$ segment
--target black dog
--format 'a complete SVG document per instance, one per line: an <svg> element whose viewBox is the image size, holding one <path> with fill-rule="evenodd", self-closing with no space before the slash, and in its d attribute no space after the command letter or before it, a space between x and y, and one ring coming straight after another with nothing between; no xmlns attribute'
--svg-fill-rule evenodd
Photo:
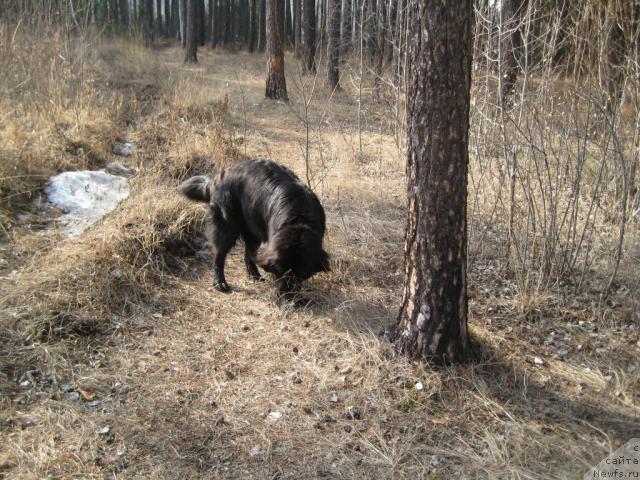
<svg viewBox="0 0 640 480"><path fill-rule="evenodd" d="M210 219L207 231L214 252L214 285L221 293L230 291L224 275L225 258L240 235L245 244L245 262L248 273L255 280L261 280L256 264L266 271L275 275L279 292L285 297L301 282L318 272L329 271L329 257L322 247L325 230L325 213L316 195L289 169L268 160L252 160L239 163L224 170L212 179L206 176L195 176L184 182L178 189L189 199L209 203Z"/></svg>

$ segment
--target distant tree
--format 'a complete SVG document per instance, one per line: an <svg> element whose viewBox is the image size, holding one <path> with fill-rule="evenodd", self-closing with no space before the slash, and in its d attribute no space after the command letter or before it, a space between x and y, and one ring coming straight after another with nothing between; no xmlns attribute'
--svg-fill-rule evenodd
<svg viewBox="0 0 640 480"><path fill-rule="evenodd" d="M179 0L171 0L171 36L175 38L179 34L180 30L179 23L180 23L179 4Z"/></svg>
<svg viewBox="0 0 640 480"><path fill-rule="evenodd" d="M156 30L160 36L164 35L163 19L162 12L162 4L161 0L156 0L156 21L157 25Z"/></svg>
<svg viewBox="0 0 640 480"><path fill-rule="evenodd" d="M197 37L199 46L204 46L206 43L206 27L205 4L205 0L198 0L197 5L197 13L196 11L197 19Z"/></svg>
<svg viewBox="0 0 640 480"><path fill-rule="evenodd" d="M464 359L468 351L466 274L467 236L466 209L467 195L468 143L473 27L473 0L413 0L410 26L409 75L407 98L407 178L408 210L404 249L405 262L404 291L395 331L395 342L399 350L411 357L439 362L452 362Z"/></svg>
<svg viewBox="0 0 640 480"><path fill-rule="evenodd" d="M328 24L327 29L328 33L327 52L327 77L328 85L331 89L335 89L339 88L339 63L340 41L341 2L341 0L329 0L328 11Z"/></svg>
<svg viewBox="0 0 640 480"><path fill-rule="evenodd" d="M186 40L187 32L186 34L187 12L187 3L186 5L187 0L179 0L179 24L180 36L181 44L182 48L186 48Z"/></svg>
<svg viewBox="0 0 640 480"><path fill-rule="evenodd" d="M186 50L185 63L198 63L197 57L198 39L197 23L198 7L197 3L201 0L186 0L187 7L186 24Z"/></svg>
<svg viewBox="0 0 640 480"><path fill-rule="evenodd" d="M164 0L163 5L163 10L165 14L165 33L168 37L172 37L172 9L171 0Z"/></svg>
<svg viewBox="0 0 640 480"><path fill-rule="evenodd" d="M342 0L341 17L340 35L341 41L341 52L343 55L350 51L352 47L350 40L351 36L352 16L352 0Z"/></svg>
<svg viewBox="0 0 640 480"><path fill-rule="evenodd" d="M504 107L508 105L510 97L514 90L520 68L518 57L519 52L522 46L522 19L527 7L527 0L502 0L501 6L500 37L500 74L501 78L500 99L501 103Z"/></svg>
<svg viewBox="0 0 640 480"><path fill-rule="evenodd" d="M152 42L154 37L154 27L153 0L144 0L143 7L143 30L145 43L149 46Z"/></svg>
<svg viewBox="0 0 640 480"><path fill-rule="evenodd" d="M302 6L300 0L294 2L293 16L294 24L294 36L295 54L297 58L300 58L302 54L302 40L301 17Z"/></svg>
<svg viewBox="0 0 640 480"><path fill-rule="evenodd" d="M217 23L218 19L218 15L217 10L218 4L217 0L209 0L209 44L212 48L216 48L218 41L218 27Z"/></svg>
<svg viewBox="0 0 640 480"><path fill-rule="evenodd" d="M257 0L260 2L259 28L258 51L260 52L265 52L266 42L266 0Z"/></svg>
<svg viewBox="0 0 640 480"><path fill-rule="evenodd" d="M316 9L315 0L303 0L302 13L302 27L303 53L304 57L303 62L305 69L308 73L315 73L316 71L315 55L316 51Z"/></svg>
<svg viewBox="0 0 640 480"><path fill-rule="evenodd" d="M256 48L258 38L257 5L257 0L249 0L249 43L248 48L249 52L253 53Z"/></svg>
<svg viewBox="0 0 640 480"><path fill-rule="evenodd" d="M129 6L127 0L120 0L119 10L120 16L120 23L123 31L127 31L129 28Z"/></svg>
<svg viewBox="0 0 640 480"><path fill-rule="evenodd" d="M267 28L268 59L267 64L267 76L265 97L272 99L288 101L285 76L284 59L283 43L281 23L283 20L282 15L283 13L281 0L267 0L267 16L266 20Z"/></svg>

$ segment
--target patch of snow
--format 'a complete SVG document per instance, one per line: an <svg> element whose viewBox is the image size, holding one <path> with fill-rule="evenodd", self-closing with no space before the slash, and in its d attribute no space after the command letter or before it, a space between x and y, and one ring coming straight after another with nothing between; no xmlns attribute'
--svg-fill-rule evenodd
<svg viewBox="0 0 640 480"><path fill-rule="evenodd" d="M71 238L75 237L115 208L130 192L125 178L100 171L71 171L62 173L50 178L44 189L51 204L67 212L59 220L64 224L67 235Z"/></svg>

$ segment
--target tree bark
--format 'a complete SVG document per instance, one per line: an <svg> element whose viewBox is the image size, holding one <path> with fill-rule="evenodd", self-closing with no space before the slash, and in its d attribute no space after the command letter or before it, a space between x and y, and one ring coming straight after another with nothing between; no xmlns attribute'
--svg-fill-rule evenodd
<svg viewBox="0 0 640 480"><path fill-rule="evenodd" d="M181 44L182 48L186 48L186 38L187 34L186 29L187 19L186 21L187 13L187 8L186 4L187 0L179 0L179 22L180 36Z"/></svg>
<svg viewBox="0 0 640 480"><path fill-rule="evenodd" d="M186 0L187 7L186 24L186 50L185 63L197 63L198 33L198 7L197 3L202 0Z"/></svg>
<svg viewBox="0 0 640 480"><path fill-rule="evenodd" d="M161 0L156 0L156 23L157 25L156 30L159 36L161 36L164 34L163 29L162 9Z"/></svg>
<svg viewBox="0 0 640 480"><path fill-rule="evenodd" d="M248 48L249 52L253 53L255 51L257 42L257 0L250 0L249 11L249 43Z"/></svg>
<svg viewBox="0 0 640 480"><path fill-rule="evenodd" d="M328 8L328 19L327 66L327 79L328 85L332 90L339 89L339 63L340 41L341 2L341 0L330 0Z"/></svg>
<svg viewBox="0 0 640 480"><path fill-rule="evenodd" d="M509 103L511 94L513 93L520 69L518 58L519 51L522 46L521 20L527 5L527 0L502 0L500 31L500 73L501 77L500 100L503 107L507 107Z"/></svg>
<svg viewBox="0 0 640 480"><path fill-rule="evenodd" d="M232 31L233 21L231 7L231 0L224 0L225 2L224 11L225 9L224 22L224 45L227 47L234 37L232 37L233 33Z"/></svg>
<svg viewBox="0 0 640 480"><path fill-rule="evenodd" d="M209 8L209 12L207 24L208 34L208 41L211 48L215 48L216 44L216 40L215 36L216 32L215 25L215 0L209 0L208 4Z"/></svg>
<svg viewBox="0 0 640 480"><path fill-rule="evenodd" d="M196 19L197 23L197 37L199 46L203 46L206 44L205 7L205 0L198 0L197 5Z"/></svg>
<svg viewBox="0 0 640 480"><path fill-rule="evenodd" d="M266 42L266 0L260 0L260 17L259 30L258 51L260 52L265 52Z"/></svg>
<svg viewBox="0 0 640 480"><path fill-rule="evenodd" d="M266 20L267 28L268 59L267 63L266 98L288 101L285 76L284 57L282 31L281 23L283 20L282 16L283 12L282 7L281 0L267 0L267 16Z"/></svg>
<svg viewBox="0 0 640 480"><path fill-rule="evenodd" d="M153 0L144 0L143 7L144 7L143 16L143 28L145 44L149 46L152 42L154 37L154 29Z"/></svg>
<svg viewBox="0 0 640 480"><path fill-rule="evenodd" d="M180 27L179 25L180 21L179 6L179 0L171 0L172 20L172 35L174 38L178 35L180 31Z"/></svg>
<svg viewBox="0 0 640 480"><path fill-rule="evenodd" d="M407 171L408 209L404 251L405 257L404 293L396 324L395 341L398 349L413 358L445 363L463 360L468 352L466 276L467 232L466 218L469 116L472 54L473 0L414 0L410 29L409 90L407 94L408 126Z"/></svg>
<svg viewBox="0 0 640 480"><path fill-rule="evenodd" d="M129 8L127 0L120 0L120 19L121 27L123 31L129 31Z"/></svg>
<svg viewBox="0 0 640 480"><path fill-rule="evenodd" d="M607 111L612 112L619 104L624 81L624 76L623 67L625 59L626 50L624 33L621 27L621 23L617 17L614 6L610 4L605 19L605 42L606 58L604 72L605 73L606 105Z"/></svg>
<svg viewBox="0 0 640 480"><path fill-rule="evenodd" d="M316 19L315 0L303 0L302 17L302 26L304 65L307 73L315 73L316 71L315 59L316 47Z"/></svg>
<svg viewBox="0 0 640 480"><path fill-rule="evenodd" d="M298 59L302 56L302 44L301 11L302 9L301 0L294 0L293 20L294 22L294 34L295 54Z"/></svg>
<svg viewBox="0 0 640 480"><path fill-rule="evenodd" d="M340 35L341 41L340 46L341 54L345 55L347 53L351 50L352 46L350 42L351 34L352 14L351 10L352 0L342 0L341 18Z"/></svg>

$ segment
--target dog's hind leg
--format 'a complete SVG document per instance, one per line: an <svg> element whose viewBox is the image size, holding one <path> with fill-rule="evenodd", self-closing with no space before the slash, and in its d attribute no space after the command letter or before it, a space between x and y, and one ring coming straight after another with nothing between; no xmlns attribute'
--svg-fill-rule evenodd
<svg viewBox="0 0 640 480"><path fill-rule="evenodd" d="M255 263L253 259L255 256L258 247L257 243L245 237L245 254L244 259L246 268L248 273L253 280L258 281L262 280L262 278Z"/></svg>
<svg viewBox="0 0 640 480"><path fill-rule="evenodd" d="M229 285L227 284L224 272L226 256L234 245L239 235L239 230L236 225L226 221L219 208L213 207L211 212L212 218L210 233L214 259L214 287L218 290L225 293L231 291Z"/></svg>

